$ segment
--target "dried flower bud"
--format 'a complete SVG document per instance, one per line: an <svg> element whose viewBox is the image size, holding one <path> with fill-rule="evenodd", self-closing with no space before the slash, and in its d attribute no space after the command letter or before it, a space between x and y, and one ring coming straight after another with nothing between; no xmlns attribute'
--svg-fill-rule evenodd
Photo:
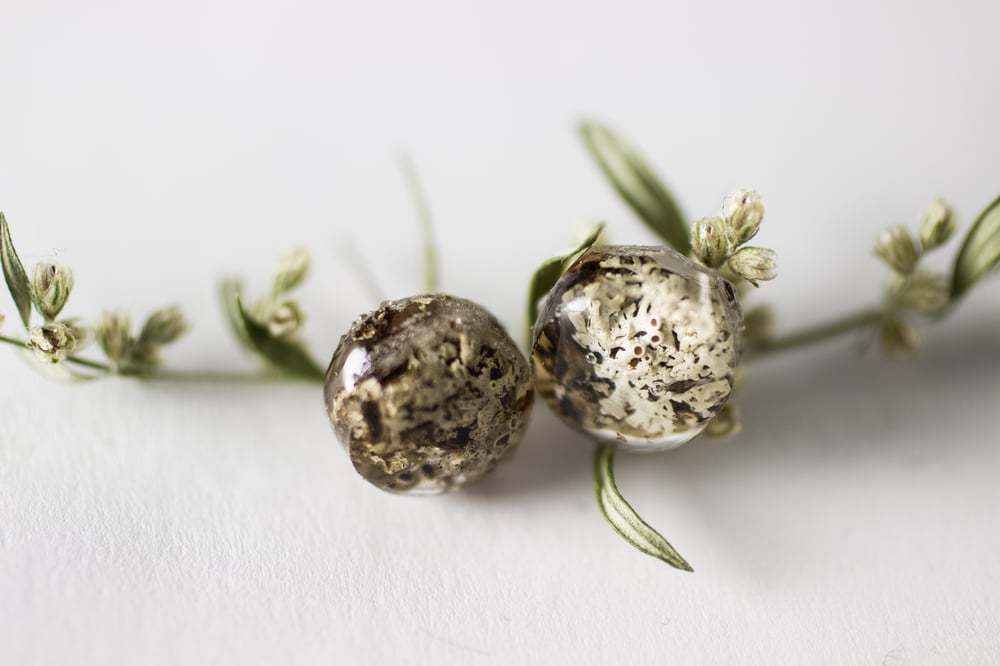
<svg viewBox="0 0 1000 666"><path fill-rule="evenodd" d="M902 318L890 317L883 320L879 333L880 341L884 350L888 355L892 356L902 353L912 353L918 349L922 341L920 333L915 326Z"/></svg>
<svg viewBox="0 0 1000 666"><path fill-rule="evenodd" d="M897 288L896 301L899 305L923 314L934 314L943 309L949 302L951 293L950 286L944 276L923 271L919 271L901 283Z"/></svg>
<svg viewBox="0 0 1000 666"><path fill-rule="evenodd" d="M913 237L907 229L898 225L884 231L877 239L875 247L876 254L893 270L902 275L908 275L913 272L920 257L920 251Z"/></svg>
<svg viewBox="0 0 1000 666"><path fill-rule="evenodd" d="M264 318L263 323L272 337L288 337L294 334L303 324L305 317L300 307L296 301L289 299L271 304L264 309Z"/></svg>
<svg viewBox="0 0 1000 666"><path fill-rule="evenodd" d="M717 268L725 263L731 249L726 221L718 217L701 219L695 222L691 230L693 251L696 257L706 266L712 268Z"/></svg>
<svg viewBox="0 0 1000 666"><path fill-rule="evenodd" d="M764 214L764 206L760 194L753 190L739 190L729 199L725 214L726 219L730 226L733 236L732 242L734 247L738 247L753 238L759 230Z"/></svg>
<svg viewBox="0 0 1000 666"><path fill-rule="evenodd" d="M298 286L307 276L311 261L308 251L302 248L297 248L282 257L279 261L275 275L273 288L276 295L284 294Z"/></svg>
<svg viewBox="0 0 1000 666"><path fill-rule="evenodd" d="M68 318L58 322L70 329L76 341L75 347L74 351L78 352L92 341L93 335L93 331L88 327L83 324L80 318Z"/></svg>
<svg viewBox="0 0 1000 666"><path fill-rule="evenodd" d="M46 363L55 364L65 359L76 347L76 338L71 328L61 323L48 323L42 326L31 328L29 343L39 360Z"/></svg>
<svg viewBox="0 0 1000 666"><path fill-rule="evenodd" d="M924 214L921 221L919 233L920 242L925 251L941 246L949 239L955 229L955 225L952 210L939 199L934 201Z"/></svg>
<svg viewBox="0 0 1000 666"><path fill-rule="evenodd" d="M160 346L173 342L187 330L188 325L180 309L174 305L154 312L146 321L139 336L139 344L145 345Z"/></svg>
<svg viewBox="0 0 1000 666"><path fill-rule="evenodd" d="M45 262L41 262L35 265L32 287L32 294L34 303L37 310L48 323L55 320L63 308L74 286L74 279L72 271L65 266Z"/></svg>
<svg viewBox="0 0 1000 666"><path fill-rule="evenodd" d="M128 314L123 311L113 313L105 312L95 331L95 339L111 363L116 367L130 356L135 345L135 341L131 333L131 324Z"/></svg>
<svg viewBox="0 0 1000 666"><path fill-rule="evenodd" d="M773 280L777 274L777 255L773 250L756 247L744 247L734 253L729 259L729 266L737 275L755 284L759 281Z"/></svg>

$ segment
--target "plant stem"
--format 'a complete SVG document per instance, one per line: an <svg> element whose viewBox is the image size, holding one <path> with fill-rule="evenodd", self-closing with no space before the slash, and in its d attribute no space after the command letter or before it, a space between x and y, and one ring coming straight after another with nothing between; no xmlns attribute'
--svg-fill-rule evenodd
<svg viewBox="0 0 1000 666"><path fill-rule="evenodd" d="M27 342L23 340L20 340L1 335L0 336L0 342L2 342L24 348L28 347L27 346Z"/></svg>
<svg viewBox="0 0 1000 666"><path fill-rule="evenodd" d="M106 375L146 381L205 383L265 384L270 383L299 383L308 381L302 378L270 373L208 372L194 372L159 370L144 374L125 372L117 372L111 365L76 356L67 356L63 362L97 371ZM0 341L24 349L28 349L27 341L0 335Z"/></svg>
<svg viewBox="0 0 1000 666"><path fill-rule="evenodd" d="M206 372L160 371L155 371L149 374L126 374L122 376L143 380L169 382L214 383L259 384L280 383L284 384L303 383L316 384L317 382L298 377L269 373Z"/></svg>
<svg viewBox="0 0 1000 666"><path fill-rule="evenodd" d="M855 313L758 344L748 351L746 358L751 361L837 337L856 330L877 324L884 316L881 310L872 308ZM293 383L311 381L300 378L271 373L203 372L157 371L147 374L119 373L110 365L76 356L67 356L65 362L108 374L144 380L176 382L257 384L276 383ZM27 341L0 335L0 342L27 349Z"/></svg>
<svg viewBox="0 0 1000 666"><path fill-rule="evenodd" d="M855 313L821 324L763 342L750 350L747 356L748 360L754 360L767 356L823 341L863 328L877 324L884 317L883 310L872 308Z"/></svg>

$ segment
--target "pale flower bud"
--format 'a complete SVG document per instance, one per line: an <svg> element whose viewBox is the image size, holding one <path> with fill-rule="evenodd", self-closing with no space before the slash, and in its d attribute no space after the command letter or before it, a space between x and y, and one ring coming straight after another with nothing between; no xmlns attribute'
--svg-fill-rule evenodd
<svg viewBox="0 0 1000 666"><path fill-rule="evenodd" d="M44 363L55 364L65 359L76 347L76 339L72 329L62 323L48 323L42 326L31 328L29 343L38 358Z"/></svg>
<svg viewBox="0 0 1000 666"><path fill-rule="evenodd" d="M919 271L899 285L896 301L902 306L923 314L933 314L942 310L949 302L951 293L950 286L944 277L936 274Z"/></svg>
<svg viewBox="0 0 1000 666"><path fill-rule="evenodd" d="M892 317L884 320L879 332L880 341L885 352L891 356L903 353L912 353L918 349L922 341L919 331L910 323L900 318Z"/></svg>
<svg viewBox="0 0 1000 666"><path fill-rule="evenodd" d="M773 250L756 247L744 247L733 254L729 259L729 266L740 277L754 284L759 281L773 280L777 274L777 255Z"/></svg>
<svg viewBox="0 0 1000 666"><path fill-rule="evenodd" d="M154 312L146 321L139 336L139 344L158 346L173 342L187 330L187 323L180 309L174 305Z"/></svg>
<svg viewBox="0 0 1000 666"><path fill-rule="evenodd" d="M725 213L726 219L729 223L733 234L733 246L737 247L747 242L755 236L759 229L764 215L764 206L760 194L753 190L738 190L728 201Z"/></svg>
<svg viewBox="0 0 1000 666"><path fill-rule="evenodd" d="M283 294L297 287L305 278L310 267L311 259L309 253L305 249L297 248L282 257L279 261L274 280L274 294Z"/></svg>
<svg viewBox="0 0 1000 666"><path fill-rule="evenodd" d="M886 230L878 237L875 247L876 254L893 270L902 275L907 275L913 272L920 257L920 252L910 232L902 226L896 226Z"/></svg>
<svg viewBox="0 0 1000 666"><path fill-rule="evenodd" d="M55 320L63 308L74 286L74 279L72 271L65 266L45 262L41 262L35 265L32 286L33 301L37 310L47 322Z"/></svg>
<svg viewBox="0 0 1000 666"><path fill-rule="evenodd" d="M706 266L712 268L717 268L723 264L729 256L730 244L725 221L721 217L699 219L695 222L691 231L693 251L696 257Z"/></svg>
<svg viewBox="0 0 1000 666"><path fill-rule="evenodd" d="M293 300L286 300L277 303L269 309L265 324L271 336L276 337L288 337L295 333L301 326L305 318L297 302Z"/></svg>
<svg viewBox="0 0 1000 666"><path fill-rule="evenodd" d="M955 230L955 226L952 210L939 199L934 201L924 214L921 221L919 233L920 242L925 251L944 245Z"/></svg>
<svg viewBox="0 0 1000 666"><path fill-rule="evenodd" d="M109 360L116 366L130 355L136 342L131 333L131 324L128 314L122 311L113 313L105 312L95 331L95 339Z"/></svg>

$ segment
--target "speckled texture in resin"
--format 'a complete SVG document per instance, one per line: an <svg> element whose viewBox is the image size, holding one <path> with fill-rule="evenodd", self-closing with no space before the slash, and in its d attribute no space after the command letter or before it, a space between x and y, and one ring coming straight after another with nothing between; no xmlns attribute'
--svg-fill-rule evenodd
<svg viewBox="0 0 1000 666"><path fill-rule="evenodd" d="M325 391L326 406L338 438L348 450L354 467L367 481L387 491L431 493L444 492L474 480L493 469L500 459L517 445L527 427L533 398L530 367L507 333L487 311L470 301L436 293L383 303L377 310L361 317L341 340L327 373Z"/></svg>
<svg viewBox="0 0 1000 666"><path fill-rule="evenodd" d="M583 254L563 275L543 302L534 330L533 359L538 390L551 408L567 423L602 440L617 442L637 450L659 450L676 447L700 432L727 401L732 390L734 372L739 359L742 318L731 284L667 247L595 246Z"/></svg>

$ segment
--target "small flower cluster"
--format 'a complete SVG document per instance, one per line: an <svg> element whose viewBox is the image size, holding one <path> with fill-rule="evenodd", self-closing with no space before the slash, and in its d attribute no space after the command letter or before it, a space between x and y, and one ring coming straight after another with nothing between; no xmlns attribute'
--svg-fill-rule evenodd
<svg viewBox="0 0 1000 666"><path fill-rule="evenodd" d="M14 248L6 218L0 212L0 257L4 279L16 305L27 336L24 344L44 366L52 366L66 362L73 362L104 374L147 375L160 364L159 353L161 347L176 340L188 327L178 307L170 307L156 311L148 318L137 335L132 334L128 314L121 312L104 314L98 325L92 329L83 325L79 318L60 318L75 285L74 275L70 267L50 262L39 262L33 267L30 279ZM81 349L94 338L109 360L107 364L77 358L73 355ZM75 379L91 379L99 374L78 375L69 373ZM43 319L41 325L34 325L32 320L35 313ZM5 342L18 344L19 340L4 338Z"/></svg>
<svg viewBox="0 0 1000 666"><path fill-rule="evenodd" d="M42 363L53 364L61 362L65 357L86 344L89 334L88 330L75 319L66 319L57 321L71 293L75 283L72 271L66 266L45 262L40 262L34 266L33 278L30 284L31 300L35 310L44 320L42 325L28 328L29 345Z"/></svg>
<svg viewBox="0 0 1000 666"><path fill-rule="evenodd" d="M276 269L270 294L256 303L251 313L254 320L266 329L270 336L288 340L293 339L301 328L306 318L298 301L288 297L289 293L301 285L308 275L311 261L309 253L301 247L283 256L279 261Z"/></svg>
<svg viewBox="0 0 1000 666"><path fill-rule="evenodd" d="M691 230L692 253L704 266L717 270L736 285L742 295L745 280L756 287L760 281L773 280L777 275L777 254L771 249L746 245L759 231L764 215L764 205L759 192L743 189L728 197L721 216L700 219L693 224ZM748 310L744 315L743 337L751 346L770 338L774 317L770 306L761 304ZM730 400L707 426L705 433L713 437L725 437L737 434L743 429L738 409ZM743 370L739 369L736 374L734 394L742 382Z"/></svg>
<svg viewBox="0 0 1000 666"><path fill-rule="evenodd" d="M95 330L96 341L106 356L114 372L119 374L148 375L161 365L159 351L164 345L174 342L187 330L188 326L180 309L174 305L156 311L148 317L137 335L133 334L129 314L123 311L105 312Z"/></svg>
<svg viewBox="0 0 1000 666"><path fill-rule="evenodd" d="M879 337L882 345L887 353L912 352L918 348L922 339L919 331L913 322L913 315L932 317L942 314L952 298L948 279L945 275L922 268L919 264L926 254L943 246L955 231L953 211L940 200L936 200L923 214L916 237L904 226L898 225L885 230L878 238L875 245L875 253L894 272L886 295L886 313L881 323Z"/></svg>
<svg viewBox="0 0 1000 666"><path fill-rule="evenodd" d="M700 219L693 224L691 231L692 248L695 257L707 267L714 269L727 269L736 277L747 281L756 286L759 281L773 280L777 274L776 253L771 249L744 245L758 233L764 214L764 205L758 192L751 190L739 190L729 198L721 216Z"/></svg>
<svg viewBox="0 0 1000 666"><path fill-rule="evenodd" d="M315 381L324 378L324 370L312 359L300 334L306 317L297 299L289 297L290 292L299 287L308 275L311 262L308 252L299 248L280 258L270 292L251 307L246 307L240 280L229 279L222 282L222 294L226 317L235 336L245 349L257 357L268 371L291 378Z"/></svg>

